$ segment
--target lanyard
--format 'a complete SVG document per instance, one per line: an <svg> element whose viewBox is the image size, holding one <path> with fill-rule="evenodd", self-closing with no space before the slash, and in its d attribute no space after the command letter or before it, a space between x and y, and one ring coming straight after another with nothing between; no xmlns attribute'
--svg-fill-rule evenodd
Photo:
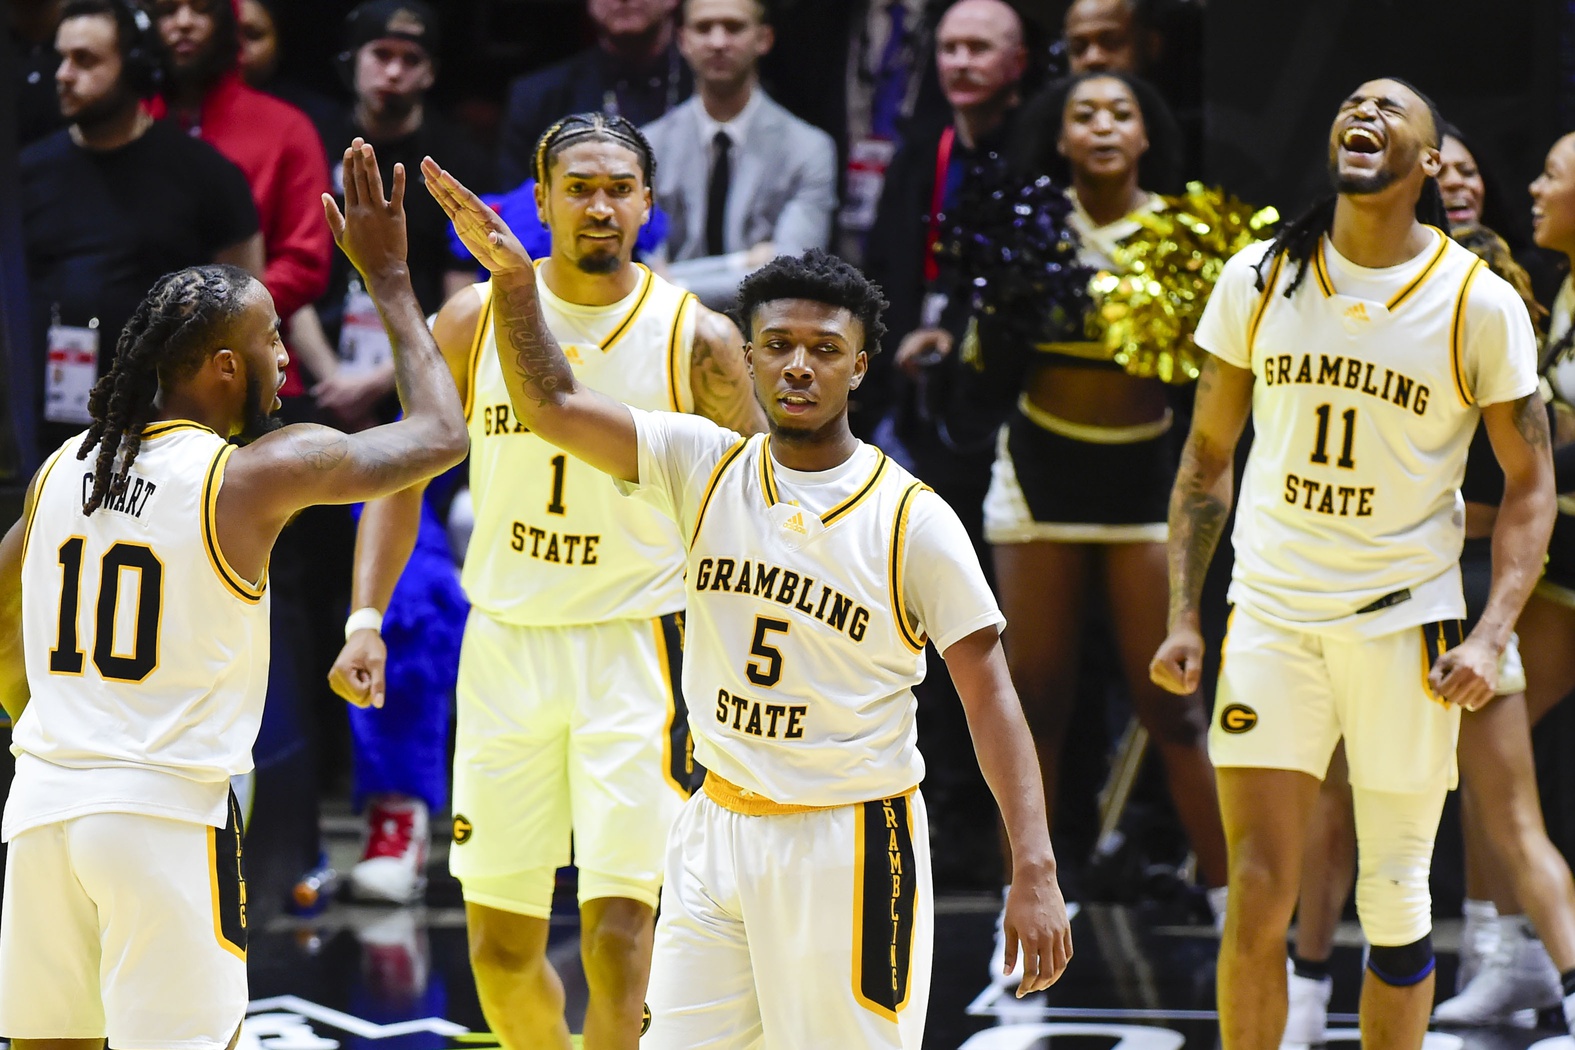
<svg viewBox="0 0 1575 1050"><path fill-rule="evenodd" d="M924 275L927 283L932 283L939 277L939 267L936 258L936 250L940 235L940 218L944 204L952 150L955 138L955 126L947 126L942 133L937 147L935 181L929 217L929 223L924 256Z"/></svg>

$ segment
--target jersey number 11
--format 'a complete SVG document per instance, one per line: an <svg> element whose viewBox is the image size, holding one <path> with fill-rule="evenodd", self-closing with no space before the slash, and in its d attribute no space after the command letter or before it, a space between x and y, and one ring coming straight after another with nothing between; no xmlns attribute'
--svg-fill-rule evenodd
<svg viewBox="0 0 1575 1050"><path fill-rule="evenodd" d="M1317 407L1315 411L1318 419L1314 448L1310 458L1312 464L1325 465L1329 464L1328 443L1332 409L1330 404L1326 403ZM1354 469L1353 448L1355 424L1357 412L1356 408L1349 408L1340 413L1343 420L1343 436L1341 444L1341 452L1336 462L1336 466L1345 469Z"/></svg>

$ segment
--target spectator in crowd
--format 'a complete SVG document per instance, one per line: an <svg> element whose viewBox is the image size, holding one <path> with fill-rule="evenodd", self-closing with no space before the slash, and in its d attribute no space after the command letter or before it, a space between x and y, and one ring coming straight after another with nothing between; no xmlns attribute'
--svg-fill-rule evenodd
<svg viewBox="0 0 1575 1050"><path fill-rule="evenodd" d="M932 57L937 4L927 0L797 0L789 17L775 20L776 46L762 61L762 77L776 99L797 116L830 133L838 148L841 208L838 217L837 252L850 261L863 264L865 242L875 218L887 170L910 127L921 133L943 124L948 115Z"/></svg>
<svg viewBox="0 0 1575 1050"><path fill-rule="evenodd" d="M67 0L54 42L60 57L54 75L60 114L70 125L25 149L21 159L21 200L35 352L50 361L43 372L40 450L56 446L88 424L87 393L110 363L121 329L151 286L165 273L208 262L233 263L260 275L264 260L257 216L244 175L208 144L188 137L171 124L149 118L139 101L154 88L155 58L131 7L120 0Z"/></svg>
<svg viewBox="0 0 1575 1050"><path fill-rule="evenodd" d="M273 95L295 106L308 116L322 133L337 113L338 107L328 97L279 75L281 36L277 21L279 0L239 0L238 17L240 44L238 63L243 80L250 86ZM337 167L338 157L331 157L330 172Z"/></svg>
<svg viewBox="0 0 1575 1050"><path fill-rule="evenodd" d="M8 32L19 63L17 89L18 146L26 146L64 125L56 100L53 75L59 61L53 47L55 30L60 18L61 0L13 0L9 5Z"/></svg>
<svg viewBox="0 0 1575 1050"><path fill-rule="evenodd" d="M1155 43L1152 32L1139 21L1136 0L1076 0L1066 11L1063 22L1063 39L1071 73L1114 71L1143 76L1149 59L1153 54Z"/></svg>
<svg viewBox="0 0 1575 1050"><path fill-rule="evenodd" d="M181 126L215 147L245 172L258 210L266 256L264 281L282 318L290 318L302 307L318 299L327 287L332 241L322 214L321 193L330 189L327 168L318 134L300 110L244 84L238 68L239 36L236 14L230 0L155 0L154 18L169 68L170 82L151 108L155 116L171 115ZM283 394L298 394L303 390L293 372Z"/></svg>
<svg viewBox="0 0 1575 1050"><path fill-rule="evenodd" d="M439 158L456 176L490 190L490 164L481 150L426 102L436 77L441 27L432 9L420 0L367 0L352 10L345 21L344 49L338 59L342 75L354 93L353 109L338 116L328 130L328 155L337 158L358 136L375 146L388 192L395 163L403 163L408 174L418 172L423 156ZM390 343L375 307L344 257L334 259L328 291L316 307L303 310L292 327L293 346L317 381L312 391L320 409L333 413L341 425L356 429L376 422L379 402L392 411L393 373ZM452 260L448 248L449 221L428 193L409 194L406 204L410 276L423 311L434 314L451 293L475 281L474 271ZM344 188L335 184L335 196L342 198Z"/></svg>
<svg viewBox="0 0 1575 1050"><path fill-rule="evenodd" d="M762 0L684 0L680 49L694 76L697 94L645 129L656 155L655 199L672 218L664 276L716 310L729 309L742 278L778 254L798 255L810 248L828 247L836 201L835 147L830 136L788 113L759 87L758 61L772 47L773 35Z"/></svg>
<svg viewBox="0 0 1575 1050"><path fill-rule="evenodd" d="M902 360L947 355L967 321L966 303L950 294L934 254L945 210L955 203L966 172L986 154L1005 145L1012 118L1021 101L1021 83L1028 64L1020 17L1004 0L962 0L947 11L936 30L936 63L942 89L951 110L951 121L906 141L888 170L869 246L866 270L884 290L891 304L886 317ZM982 536L981 509L990 459L988 446L976 455L959 459L925 418L913 384L897 384L877 357L865 382L865 404L883 411L886 397L895 400L896 433L913 459L918 473L945 495L975 538ZM872 430L875 421L865 418L855 426Z"/></svg>
<svg viewBox="0 0 1575 1050"><path fill-rule="evenodd" d="M892 333L887 346L946 345L961 339L967 319L967 298L934 263L934 248L941 234L941 213L956 202L965 175L991 148L999 148L1007 137L1027 59L1019 16L1003 0L958 0L937 25L935 61L951 117L943 126L907 138L891 163L869 244L867 271L891 301L885 317ZM947 676L932 676L915 689L922 707L919 742L930 763L926 781L936 839L952 845L936 852L936 883L980 890L994 884L987 859L995 848L995 822L989 815L989 799L968 746L961 706ZM880 363L891 354L874 355L862 388L884 383L890 392L861 393L857 426L868 440L876 425L870 417L891 402L896 437L883 426L877 436L888 451L905 451L915 472L953 506L978 550L983 554L982 509L994 444L988 437L970 447L949 441L929 412L926 394L949 385L950 371L927 387L895 375Z"/></svg>
<svg viewBox="0 0 1575 1050"><path fill-rule="evenodd" d="M597 37L594 45L548 68L517 78L509 87L506 111L500 136L498 166L500 189L513 189L534 173L534 151L541 134L563 114L600 111L622 116L638 126L649 124L688 98L692 90L692 77L676 46L673 15L679 0L587 0L587 9Z"/></svg>

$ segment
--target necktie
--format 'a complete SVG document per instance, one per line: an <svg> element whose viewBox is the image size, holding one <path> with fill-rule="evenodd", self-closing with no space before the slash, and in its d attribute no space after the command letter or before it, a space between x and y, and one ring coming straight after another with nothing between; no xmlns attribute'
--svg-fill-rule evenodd
<svg viewBox="0 0 1575 1050"><path fill-rule="evenodd" d="M907 32L906 27L906 9L902 0L891 0L886 11L890 21L889 33L874 78L874 90L871 115L871 132L877 138L893 140L896 136L896 128L908 90L909 65L906 59Z"/></svg>
<svg viewBox="0 0 1575 1050"><path fill-rule="evenodd" d="M726 207L730 189L731 168L730 159L730 138L726 131L718 131L714 138L714 153L708 188L706 231L707 254L713 256L725 254L725 236Z"/></svg>

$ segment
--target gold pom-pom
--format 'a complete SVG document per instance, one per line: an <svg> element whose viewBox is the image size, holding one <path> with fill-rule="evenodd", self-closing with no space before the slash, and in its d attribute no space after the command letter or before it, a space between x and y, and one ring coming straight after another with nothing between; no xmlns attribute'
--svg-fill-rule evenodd
<svg viewBox="0 0 1575 1050"><path fill-rule="evenodd" d="M1099 271L1090 284L1097 308L1089 313L1089 337L1102 341L1110 356L1130 374L1180 385L1197 379L1202 353L1192 339L1208 297L1227 259L1260 238L1280 217L1273 207L1257 210L1221 190L1192 181L1184 195L1164 197L1162 207L1130 216L1143 227L1122 243L1113 255L1122 272Z"/></svg>

